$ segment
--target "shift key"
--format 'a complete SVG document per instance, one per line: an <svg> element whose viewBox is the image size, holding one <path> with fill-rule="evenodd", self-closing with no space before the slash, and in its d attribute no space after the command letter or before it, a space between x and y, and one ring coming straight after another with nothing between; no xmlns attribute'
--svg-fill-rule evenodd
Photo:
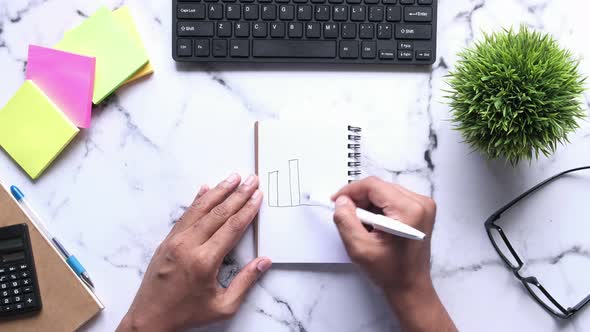
<svg viewBox="0 0 590 332"><path fill-rule="evenodd" d="M178 36L196 36L205 37L214 35L214 27L213 22L178 22Z"/></svg>
<svg viewBox="0 0 590 332"><path fill-rule="evenodd" d="M432 26L428 24L396 24L395 35L396 39L432 39Z"/></svg>

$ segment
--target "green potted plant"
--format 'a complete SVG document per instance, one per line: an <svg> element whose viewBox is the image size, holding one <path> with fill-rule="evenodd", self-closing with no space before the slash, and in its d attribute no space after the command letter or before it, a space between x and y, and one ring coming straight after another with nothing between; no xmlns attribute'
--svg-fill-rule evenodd
<svg viewBox="0 0 590 332"><path fill-rule="evenodd" d="M455 68L449 73L447 82L450 86L447 96L452 112L452 120L468 144L491 159L503 158L514 166L522 160L530 161L542 154L548 156L554 152L558 144L568 142L567 135L578 128L578 120L585 116L582 106L582 97L585 79L578 71L579 60L574 59L571 52L560 47L550 35L534 31L522 26L516 33L511 29L491 34L484 34L483 39L461 52Z"/></svg>

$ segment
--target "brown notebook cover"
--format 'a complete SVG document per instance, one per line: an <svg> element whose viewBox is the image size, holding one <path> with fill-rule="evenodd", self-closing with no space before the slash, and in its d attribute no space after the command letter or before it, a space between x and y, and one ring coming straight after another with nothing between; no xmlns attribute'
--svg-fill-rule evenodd
<svg viewBox="0 0 590 332"><path fill-rule="evenodd" d="M5 187L0 182L0 227L24 223L28 224L34 259L43 307L40 312L32 316L10 320L0 320L0 331L22 332L35 331L67 332L74 331L101 311L104 307L91 290L87 288L71 269L53 245L45 238Z"/></svg>

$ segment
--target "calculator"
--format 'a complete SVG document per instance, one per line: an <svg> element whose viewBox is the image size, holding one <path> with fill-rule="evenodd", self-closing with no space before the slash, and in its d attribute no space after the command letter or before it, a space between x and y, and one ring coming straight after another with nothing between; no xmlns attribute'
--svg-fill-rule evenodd
<svg viewBox="0 0 590 332"><path fill-rule="evenodd" d="M6 227L0 228L0 319L16 317L26 314L32 314L41 310L42 306L35 268L31 243L27 224L19 224Z"/></svg>

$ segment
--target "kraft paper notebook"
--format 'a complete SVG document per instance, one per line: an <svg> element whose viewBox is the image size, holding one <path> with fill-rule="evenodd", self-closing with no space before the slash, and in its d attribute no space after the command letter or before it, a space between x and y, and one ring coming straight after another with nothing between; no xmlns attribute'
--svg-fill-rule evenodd
<svg viewBox="0 0 590 332"><path fill-rule="evenodd" d="M0 183L0 227L24 223L28 224L34 258L43 306L40 313L30 317L14 320L0 321L0 331L23 332L39 332L43 331L62 332L69 332L77 329L96 315L104 308L102 304L92 291L87 288L73 272L58 252L39 231L31 220L9 193L4 184Z"/></svg>
<svg viewBox="0 0 590 332"><path fill-rule="evenodd" d="M358 175L360 159L360 128L344 124L312 123L277 121L264 121L256 124L255 129L256 155L256 169L260 179L260 187L264 194L264 199L256 225L256 240L258 255L270 257L274 263L346 263L350 261L333 221L333 213L323 207L311 205L305 201L304 193L313 193L314 197L329 197Z"/></svg>

